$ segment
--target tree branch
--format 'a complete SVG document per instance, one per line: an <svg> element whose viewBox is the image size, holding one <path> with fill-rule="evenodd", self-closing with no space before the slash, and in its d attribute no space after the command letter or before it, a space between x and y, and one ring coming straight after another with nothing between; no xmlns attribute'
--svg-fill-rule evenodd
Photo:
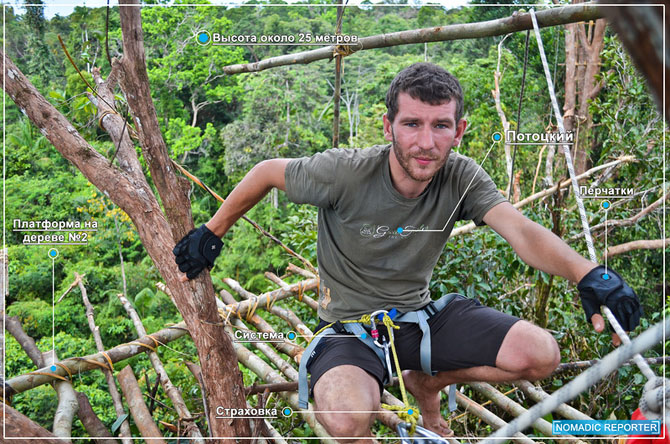
<svg viewBox="0 0 670 444"><path fill-rule="evenodd" d="M97 444L118 444L118 442L94 412L86 395L80 392L76 392L76 396L79 407L77 414L80 420L91 437L96 437L95 442Z"/></svg>
<svg viewBox="0 0 670 444"><path fill-rule="evenodd" d="M132 416L141 434L147 442L154 444L166 444L166 443L147 408L143 398L142 393L131 367L128 365L121 370L118 374L118 378L123 392Z"/></svg>
<svg viewBox="0 0 670 444"><path fill-rule="evenodd" d="M398 32L360 38L358 44L350 45L350 49L355 51L410 44L497 36L533 28L529 13L515 13L511 17L475 23L452 25ZM229 75L247 72L255 72L274 67L302 63L310 63L318 60L332 59L336 46L332 45L314 50L280 56L267 59L255 63L231 65L223 68L224 72ZM591 20L601 18L603 13L595 5L587 4L581 4L547 9L536 13L539 26L543 27L561 25L574 22Z"/></svg>
<svg viewBox="0 0 670 444"><path fill-rule="evenodd" d="M629 226L635 224L642 218L655 210L670 196L670 192L666 192L663 196L652 203L638 213L631 217L626 219L616 220L612 220L595 225L591 227L591 233L606 228L608 229L622 226ZM575 240L583 236L583 232L570 239L571 240Z"/></svg>
<svg viewBox="0 0 670 444"><path fill-rule="evenodd" d="M5 328L17 341L22 348L37 367L43 367L42 358L42 354L37 347L33 338L26 334L22 327L21 323L18 317L14 316L5 316Z"/></svg>
<svg viewBox="0 0 670 444"><path fill-rule="evenodd" d="M75 272L75 280L73 284L79 287L84 305L86 310L86 314L90 330L91 330L98 352L104 352L104 347L99 330L95 323L93 307L88 298L86 289L82 281L84 276ZM103 368L102 370L108 385L108 389L118 418L126 413L125 412L120 394L118 391L114 377L111 370L107 368ZM132 444L130 427L129 422L126 418L122 423L120 427L120 434L123 444ZM86 412L86 405L80 405L80 410L83 408ZM78 394L78 400L82 402L82 399Z"/></svg>
<svg viewBox="0 0 670 444"><path fill-rule="evenodd" d="M243 385L241 373L235 360L232 344L222 328L216 307L214 289L208 272L201 273L198 277L187 282L181 282L182 274L178 272L171 249L177 240L181 239L193 226L188 192L190 188L188 181L175 175L158 122L155 108L152 100L146 66L139 0L128 0L120 3L120 16L123 39L124 56L121 61L122 67L121 84L126 96L138 133L144 156L161 199L169 225L165 224L166 233L172 233L171 239L163 238L160 245L161 255L159 268L190 331L198 352L207 394L210 406L227 406L245 409L246 401L239 387ZM249 421L243 418L230 421L216 420L214 409L210 409L210 426L215 437L250 436ZM145 246L153 241L146 240Z"/></svg>
<svg viewBox="0 0 670 444"><path fill-rule="evenodd" d="M530 203L555 193L560 189L567 187L571 184L571 180L567 179L561 183L529 196L522 200L513 204L514 207L518 209ZM586 171L576 177L576 180L580 180L585 178L600 170L627 162L631 162L635 160L634 156L623 156L614 161L603 164ZM471 232L476 228L475 224L472 222L452 230L450 237L456 236Z"/></svg>
<svg viewBox="0 0 670 444"><path fill-rule="evenodd" d="M184 401L181 395L170 379L157 353L152 350L146 350L152 365L157 374L163 389L170 399L179 416L180 420L186 424L186 431L185 435L191 437L195 443L204 444L202 435ZM116 294L131 319L139 336L146 336L147 334L142 322L137 313L123 294Z"/></svg>
<svg viewBox="0 0 670 444"><path fill-rule="evenodd" d="M608 258L617 255L640 249L664 249L670 246L670 239L659 239L657 240L637 240L613 246L608 248L604 256Z"/></svg>

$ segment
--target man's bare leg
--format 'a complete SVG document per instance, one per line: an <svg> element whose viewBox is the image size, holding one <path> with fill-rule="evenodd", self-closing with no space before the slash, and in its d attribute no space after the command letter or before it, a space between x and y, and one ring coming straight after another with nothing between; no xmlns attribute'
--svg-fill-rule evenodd
<svg viewBox="0 0 670 444"><path fill-rule="evenodd" d="M316 413L317 419L334 438L342 437L338 441L343 443L368 444L374 444L378 442L372 438L370 430L380 406L379 384L376 379L361 368L351 365L342 365L330 369L319 378L314 388L315 409L320 413Z"/></svg>
<svg viewBox="0 0 670 444"><path fill-rule="evenodd" d="M449 428L440 413L440 391L449 384L473 381L504 382L522 379L536 380L548 377L560 361L560 353L555 340L548 332L526 321L519 321L510 328L502 343L496 359L496 367L484 366L440 372L434 376L430 376L422 372L410 370L403 371L403 377L407 388L416 399L424 421L424 427L437 433L444 435Z"/></svg>

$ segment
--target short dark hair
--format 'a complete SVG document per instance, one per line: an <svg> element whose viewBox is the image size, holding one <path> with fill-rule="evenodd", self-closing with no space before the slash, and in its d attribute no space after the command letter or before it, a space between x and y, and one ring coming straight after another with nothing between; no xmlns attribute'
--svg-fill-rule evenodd
<svg viewBox="0 0 670 444"><path fill-rule="evenodd" d="M456 100L455 121L459 121L463 114L463 93L458 79L441 67L430 63L421 62L412 65L404 69L396 75L390 86L386 96L387 117L392 123L398 111L398 95L402 92L407 93L413 98L432 105L438 105L447 101Z"/></svg>

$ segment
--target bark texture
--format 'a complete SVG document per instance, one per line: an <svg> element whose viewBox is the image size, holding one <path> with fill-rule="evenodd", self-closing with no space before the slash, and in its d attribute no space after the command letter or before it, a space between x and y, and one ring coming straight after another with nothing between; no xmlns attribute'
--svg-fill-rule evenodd
<svg viewBox="0 0 670 444"><path fill-rule="evenodd" d="M660 111L665 113L666 122L670 117L670 101L665 101L665 109L663 109L664 101L664 92L670 90L670 58L668 54L668 46L664 44L664 36L668 31L670 24L670 12L666 1L664 5L637 5L633 7L629 3L619 0L610 1L599 0L600 3L613 4L629 4L621 7L613 6L601 7L608 20L612 25L636 65L646 78ZM663 24L664 17L666 26L664 30ZM665 55L663 51L665 47Z"/></svg>
<svg viewBox="0 0 670 444"><path fill-rule="evenodd" d="M19 442L14 439L20 437L40 438L39 441L42 444L63 444L63 441L55 436L50 432L37 424L30 419L8 405L2 405L3 410L3 415L0 415L0 428L4 428L6 438L15 438L10 442Z"/></svg>

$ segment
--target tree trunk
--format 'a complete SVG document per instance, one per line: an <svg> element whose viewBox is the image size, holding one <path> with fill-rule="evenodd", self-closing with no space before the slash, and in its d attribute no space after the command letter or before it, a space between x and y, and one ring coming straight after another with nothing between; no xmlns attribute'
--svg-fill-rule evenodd
<svg viewBox="0 0 670 444"><path fill-rule="evenodd" d="M660 112L664 112L666 120L670 119L670 100L664 100L665 92L670 90L670 58L665 56L663 51L666 47L664 37L670 24L669 12L666 1L664 6L663 4L631 7L602 7L603 11L638 68L643 73L652 92ZM617 3L625 4L629 3L619 0L599 0L599 2L608 4ZM662 26L665 21L665 30Z"/></svg>
<svg viewBox="0 0 670 444"><path fill-rule="evenodd" d="M170 288L199 353L210 405L243 408L246 404L242 388L242 380L230 341L223 331L217 314L212 284L208 273L203 273L196 279L185 283L180 281L182 275L175 266L172 251L176 239L185 234L193 225L190 217L190 204L186 195L178 185L169 161L162 137L159 132L145 70L141 79L133 69L142 70L130 61L131 55L140 59L144 69L144 54L126 53L124 60L125 79L129 102L134 111L134 121L138 124L140 140L144 145L144 154L173 227L173 233L145 177L131 144L121 144L118 155L120 168L111 168L106 158L92 148L75 129L34 87L6 55L0 51L4 64L1 78L6 92L63 156L71 162L102 192L106 195L131 218L149 255ZM214 437L249 436L248 421L243 419L226 422L210 417ZM123 22L129 20L125 16L134 12L139 22L139 9L135 7L121 7ZM137 28L126 29L126 33L135 38L142 36L138 24ZM104 117L103 125L121 117L112 113ZM153 125L147 116L149 110L153 112Z"/></svg>

